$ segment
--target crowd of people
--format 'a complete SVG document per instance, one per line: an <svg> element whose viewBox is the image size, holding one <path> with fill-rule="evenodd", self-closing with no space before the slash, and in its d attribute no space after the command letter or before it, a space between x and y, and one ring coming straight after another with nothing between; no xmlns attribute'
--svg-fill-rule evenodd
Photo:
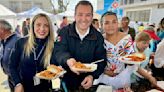
<svg viewBox="0 0 164 92"><path fill-rule="evenodd" d="M61 87L60 91L71 92L96 92L96 90L99 85L103 85L112 86L113 90L117 91L132 92L142 92L148 90L151 88L156 87L158 80L164 80L164 60L162 54L164 50L164 39L163 41L164 33L164 18L160 21L160 26L156 32L155 28L151 25L149 25L139 32L133 28L129 27L130 17L122 17L121 23L121 27L119 27L119 22L116 13L108 11L102 15L101 20L93 19L93 8L92 4L88 1L83 0L79 1L75 7L74 22L70 24L67 23L67 18L65 15L63 18L63 22L62 22L58 31L58 36L54 38L54 33L53 26L51 21L47 15L41 13L36 15L31 21L27 18L22 27L22 31L20 31L21 27L18 25L14 33L12 27L8 22L4 20L0 20L0 57L1 65L5 74L8 76L8 81L11 91L12 92L53 92L52 86L52 82L49 80L41 79L35 76L38 73L44 70L51 64L62 66L63 69L67 71L64 75L60 78L64 84ZM119 58L123 56L132 54L133 53L142 53L146 56L146 60L139 65L133 64L127 64L120 61ZM86 63L91 63L98 60L104 60L97 63L97 69L92 72L80 72L72 68L77 62ZM139 86L142 81L146 82L149 89L143 89ZM137 90L142 89L139 91Z"/></svg>

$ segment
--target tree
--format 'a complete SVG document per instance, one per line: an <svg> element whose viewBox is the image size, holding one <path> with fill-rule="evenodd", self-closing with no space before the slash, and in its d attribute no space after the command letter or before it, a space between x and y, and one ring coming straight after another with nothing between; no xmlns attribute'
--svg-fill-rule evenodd
<svg viewBox="0 0 164 92"><path fill-rule="evenodd" d="M59 10L61 12L68 10L67 9L68 4L69 6L70 1L71 0L58 0Z"/></svg>
<svg viewBox="0 0 164 92"><path fill-rule="evenodd" d="M53 7L54 12L56 13L63 12L67 10L67 6L69 5L70 1L71 0L50 0L51 3ZM57 8L55 6L56 4Z"/></svg>
<svg viewBox="0 0 164 92"><path fill-rule="evenodd" d="M52 5L54 15L55 14L57 14L57 11L55 7L55 1L54 0L50 0L51 5Z"/></svg>

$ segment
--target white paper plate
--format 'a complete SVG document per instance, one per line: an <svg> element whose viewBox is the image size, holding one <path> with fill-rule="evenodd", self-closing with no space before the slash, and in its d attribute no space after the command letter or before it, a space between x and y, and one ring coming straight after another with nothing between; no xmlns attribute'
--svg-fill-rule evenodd
<svg viewBox="0 0 164 92"><path fill-rule="evenodd" d="M162 88L164 89L164 81L157 81L157 85ZM154 89L153 89L149 91L145 91L148 92L161 92L161 91Z"/></svg>
<svg viewBox="0 0 164 92"><path fill-rule="evenodd" d="M145 60L141 61L133 61L129 58L125 58L128 56L122 56L124 57L120 57L118 60L126 64L140 64L144 62L147 58L147 56Z"/></svg>
<svg viewBox="0 0 164 92"><path fill-rule="evenodd" d="M77 71L80 72L92 72L96 70L97 68L97 64L83 64L87 67L91 69L84 69L73 67L72 68L72 69Z"/></svg>
<svg viewBox="0 0 164 92"><path fill-rule="evenodd" d="M54 76L55 77L49 78L45 77L40 75L40 73L37 73L35 76L41 79L51 80L54 79L58 78L66 73L66 71L62 70L64 71L62 71Z"/></svg>
<svg viewBox="0 0 164 92"><path fill-rule="evenodd" d="M103 85L99 85L96 92L112 92L112 86Z"/></svg>

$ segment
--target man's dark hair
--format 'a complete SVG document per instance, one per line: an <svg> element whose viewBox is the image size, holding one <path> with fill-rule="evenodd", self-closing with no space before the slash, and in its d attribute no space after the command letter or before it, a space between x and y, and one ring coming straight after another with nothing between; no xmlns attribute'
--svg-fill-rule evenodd
<svg viewBox="0 0 164 92"><path fill-rule="evenodd" d="M92 22L94 25L97 20L98 22L98 19L93 19Z"/></svg>
<svg viewBox="0 0 164 92"><path fill-rule="evenodd" d="M164 18L162 18L160 22L161 28L164 22Z"/></svg>
<svg viewBox="0 0 164 92"><path fill-rule="evenodd" d="M129 17L125 16L121 18L123 19L127 19L129 23L130 21Z"/></svg>
<svg viewBox="0 0 164 92"><path fill-rule="evenodd" d="M65 16L63 16L63 19L68 18Z"/></svg>
<svg viewBox="0 0 164 92"><path fill-rule="evenodd" d="M26 18L26 20L30 20L30 18Z"/></svg>
<svg viewBox="0 0 164 92"><path fill-rule="evenodd" d="M111 11L108 11L104 13L101 17L101 22L100 20L101 24L102 24L104 16L108 15L112 15L116 16L117 19L117 17L116 13L115 13Z"/></svg>
<svg viewBox="0 0 164 92"><path fill-rule="evenodd" d="M80 1L79 1L75 7L75 13L76 15L76 11L79 5L86 5L89 6L87 5L91 6L91 10L93 15L93 8L92 4L88 1L84 0Z"/></svg>

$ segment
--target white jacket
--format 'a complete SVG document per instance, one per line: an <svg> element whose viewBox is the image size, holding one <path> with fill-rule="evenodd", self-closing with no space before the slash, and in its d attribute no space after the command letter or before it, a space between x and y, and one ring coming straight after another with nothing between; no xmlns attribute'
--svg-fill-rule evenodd
<svg viewBox="0 0 164 92"><path fill-rule="evenodd" d="M163 57L164 53L164 39L157 45L157 49L155 53L154 62L155 67L160 68L164 66L164 55Z"/></svg>

